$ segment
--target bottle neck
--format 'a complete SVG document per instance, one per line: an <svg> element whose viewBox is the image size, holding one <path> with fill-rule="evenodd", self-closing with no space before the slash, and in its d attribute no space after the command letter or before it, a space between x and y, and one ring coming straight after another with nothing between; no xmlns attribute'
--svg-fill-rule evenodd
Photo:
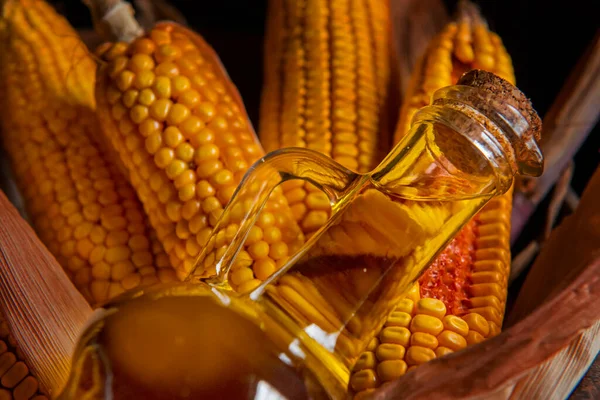
<svg viewBox="0 0 600 400"><path fill-rule="evenodd" d="M507 104L500 104L490 92L474 87L456 85L441 89L434 94L432 104L419 110L413 118L410 131L373 173L373 179L381 187L391 192L399 193L400 187L413 186L418 188L419 197L429 199L440 197L457 200L487 194L500 194L509 189L516 173L536 174L542 165L542 157L536 142L523 137L529 126L524 116L515 108ZM437 182L433 178L439 182L445 179L458 190L444 193L427 188L424 182Z"/></svg>
<svg viewBox="0 0 600 400"><path fill-rule="evenodd" d="M543 169L543 156L534 138L527 136L531 134L529 121L522 112L509 102L501 101L499 96L487 90L475 87L460 85L456 85L443 88L435 92L431 104L444 106L461 112L480 124L492 135L492 139L501 146L503 153L510 165L513 175L518 174L537 176L541 174Z"/></svg>

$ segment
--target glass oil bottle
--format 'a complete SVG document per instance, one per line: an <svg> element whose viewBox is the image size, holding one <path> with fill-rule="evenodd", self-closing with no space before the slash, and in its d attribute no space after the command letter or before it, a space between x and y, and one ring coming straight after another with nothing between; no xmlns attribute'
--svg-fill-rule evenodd
<svg viewBox="0 0 600 400"><path fill-rule="evenodd" d="M149 399L226 398L346 398L351 367L399 300L462 226L492 198L509 190L516 174L539 176L543 170L543 159L537 144L542 123L529 102L518 89L491 73L475 70L464 75L457 85L437 90L430 104L415 114L409 133L370 174L355 174L321 154L304 149L284 149L268 154L250 169L225 210L186 284L131 293L107 305L82 336L75 358L72 377L61 398L119 399L128 397L122 393ZM304 179L328 194L332 207L332 216L278 271L251 293L237 294L228 285L227 274L239 264L238 254L272 189L290 179ZM224 241L223 233L230 224L229 212L242 209L245 214L234 236Z"/></svg>

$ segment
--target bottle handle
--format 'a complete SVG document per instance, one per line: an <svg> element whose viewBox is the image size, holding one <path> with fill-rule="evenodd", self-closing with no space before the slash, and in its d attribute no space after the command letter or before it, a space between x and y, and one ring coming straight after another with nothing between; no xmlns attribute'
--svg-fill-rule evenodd
<svg viewBox="0 0 600 400"><path fill-rule="evenodd" d="M274 151L269 153L254 163L246 173L223 212L204 248L200 254L192 270L185 280L194 281L209 277L205 275L210 266L214 266L216 271L216 277L209 279L212 286L220 286L226 283L229 269L246 240L250 230L257 220L260 213L274 189L283 182L296 179L303 180L312 184L325 193L333 206L340 200L346 189L359 175L347 169L330 158L316 151L303 148L295 148L291 147ZM242 206L245 211L236 233L222 256L218 259L211 260L212 254L216 256L215 248L216 236L221 230L226 228L228 221L228 212L236 207Z"/></svg>

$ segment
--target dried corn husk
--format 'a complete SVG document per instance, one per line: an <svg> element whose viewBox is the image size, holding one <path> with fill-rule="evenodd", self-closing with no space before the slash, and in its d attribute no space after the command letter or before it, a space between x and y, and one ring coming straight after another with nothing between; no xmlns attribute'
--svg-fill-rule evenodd
<svg viewBox="0 0 600 400"><path fill-rule="evenodd" d="M0 304L11 331L22 352L27 364L38 379L43 389L51 395L56 395L67 380L70 368L71 357L77 337L82 327L91 313L90 306L72 284L60 265L39 240L32 229L21 217L2 192L0 192Z"/></svg>

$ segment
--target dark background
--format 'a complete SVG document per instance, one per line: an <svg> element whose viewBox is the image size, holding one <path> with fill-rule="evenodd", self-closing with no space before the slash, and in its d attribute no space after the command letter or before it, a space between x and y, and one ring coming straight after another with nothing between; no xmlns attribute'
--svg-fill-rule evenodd
<svg viewBox="0 0 600 400"><path fill-rule="evenodd" d="M518 86L531 98L536 109L543 116L552 104L568 75L600 27L600 0L521 0L489 1L481 0L474 2L479 5L492 30L499 34L513 60ZM256 128L258 122L258 108L262 83L262 71L263 55L262 48L267 0L172 0L168 1L185 15L190 26L203 36L217 51L243 98L250 117ZM576 169L573 185L580 194L599 162L600 133L597 126L576 157ZM91 26L91 20L87 10L80 0L52 1L77 28ZM453 13L457 1L445 0L446 9Z"/></svg>

